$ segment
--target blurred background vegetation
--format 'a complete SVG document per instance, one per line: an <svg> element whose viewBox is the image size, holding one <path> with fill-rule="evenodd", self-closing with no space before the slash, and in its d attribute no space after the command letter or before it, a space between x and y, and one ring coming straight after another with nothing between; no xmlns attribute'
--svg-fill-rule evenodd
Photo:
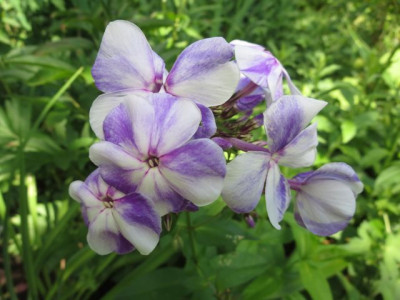
<svg viewBox="0 0 400 300"><path fill-rule="evenodd" d="M1 0L0 5L0 235L0 299L132 299L229 299L400 299L400 215L400 1L329 0L269 1L241 0L233 1L177 0L173 1L117 0ZM331 161L343 161L353 166L365 185L365 191L358 197L356 215L346 230L328 238L316 237L294 223L292 214L287 212L281 232L274 230L267 220L263 200L257 209L256 228L248 228L243 216L233 214L220 200L196 213L173 216L171 231L164 230L160 245L147 258L138 254L98 256L87 247L86 228L81 218L78 204L68 197L68 185L73 180L83 180L95 167L88 161L88 148L96 140L88 125L88 110L99 92L95 87L90 73L106 24L115 19L131 20L144 31L154 50L162 56L170 67L180 51L193 41L210 36L224 36L227 40L240 39L264 45L283 63L305 96L326 100L329 104L317 118L320 137L319 154L315 167Z"/></svg>

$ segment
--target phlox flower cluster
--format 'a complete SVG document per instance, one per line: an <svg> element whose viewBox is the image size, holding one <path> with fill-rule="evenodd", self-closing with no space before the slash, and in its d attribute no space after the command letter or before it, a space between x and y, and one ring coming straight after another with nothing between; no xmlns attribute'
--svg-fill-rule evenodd
<svg viewBox="0 0 400 300"><path fill-rule="evenodd" d="M264 190L269 220L275 228L280 229L280 222L290 203L292 189L296 192L294 207L297 223L318 235L329 235L343 229L354 214L356 197L364 187L352 168L344 163L330 163L317 170L299 174L290 180L280 173L280 166L295 168L311 166L315 161L317 142L317 124L308 125L315 115L325 106L327 102L304 97L292 82L286 70L278 60L261 46L238 40L229 43L220 37L204 39L189 45L178 57L171 70L167 70L163 61L152 49L141 30L135 25L126 21L114 21L107 25L92 72L97 88L104 93L93 102L90 112L90 124L99 141L90 147L89 158L98 168L84 181L72 181L69 191L71 197L80 203L84 220L89 228L87 238L90 247L99 254L126 253L136 249L142 254L149 254L157 245L161 231L161 217L171 213L196 210L215 201L220 196L232 210L238 213L249 213L256 207ZM264 125L267 141L254 141L251 130ZM230 148L244 151L227 164L223 151ZM254 115L255 106L266 106L264 114ZM290 94L284 95L283 81L289 86Z"/></svg>

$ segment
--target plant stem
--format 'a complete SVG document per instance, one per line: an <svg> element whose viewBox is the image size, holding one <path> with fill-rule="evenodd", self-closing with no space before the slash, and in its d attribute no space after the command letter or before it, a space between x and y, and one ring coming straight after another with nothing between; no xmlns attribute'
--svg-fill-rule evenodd
<svg viewBox="0 0 400 300"><path fill-rule="evenodd" d="M20 145L18 153L19 169L20 173L19 192L19 205L21 221L22 250L22 254L24 263L24 267L29 289L28 291L33 300L38 299L35 267L32 260L28 223L28 210L26 182L25 155L24 153L25 147L28 142L33 131L37 129L40 125L49 111L55 104L62 95L82 72L84 67L80 67L58 91L47 104L36 120L34 124L25 137L20 136Z"/></svg>
<svg viewBox="0 0 400 300"><path fill-rule="evenodd" d="M9 230L10 226L9 221L9 213L8 208L9 207L5 206L5 211L3 221L4 219L3 232L3 251L4 265L6 281L8 292L9 290L10 298L13 300L17 300L16 294L15 294L13 282L12 278L11 265L11 260L8 252ZM0 192L0 197L2 197L1 193Z"/></svg>
<svg viewBox="0 0 400 300"><path fill-rule="evenodd" d="M32 129L34 130L38 128L40 124L44 119L46 115L58 100L65 92L77 78L83 71L85 69L82 67L80 67L57 92L46 105L45 107L35 122Z"/></svg>
<svg viewBox="0 0 400 300"><path fill-rule="evenodd" d="M193 228L191 224L190 212L186 212L186 221L190 245L192 253L192 258L196 266L198 265L197 255L196 253L195 242L193 232Z"/></svg>
<svg viewBox="0 0 400 300"><path fill-rule="evenodd" d="M24 262L24 266L25 272L27 278L29 293L33 299L37 299L36 278L34 267L32 261L32 256L31 252L29 232L28 225L28 216L27 197L27 193L25 183L25 177L26 177L24 149L25 142L21 140L21 145L19 149L18 157L20 174L19 191L19 200L21 223L21 229L22 243L23 247L22 252Z"/></svg>

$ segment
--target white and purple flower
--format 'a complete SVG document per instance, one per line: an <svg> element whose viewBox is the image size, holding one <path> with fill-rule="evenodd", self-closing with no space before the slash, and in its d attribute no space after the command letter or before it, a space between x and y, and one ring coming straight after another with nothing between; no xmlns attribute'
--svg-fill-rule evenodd
<svg viewBox="0 0 400 300"><path fill-rule="evenodd" d="M201 118L201 113L199 109L192 101L174 97L168 94L158 94L148 93L142 94L133 93L125 95L123 102L109 113L104 121L104 141L94 144L90 149L90 158L100 169L101 176L109 184L126 193L136 191L149 197L155 205L156 209L161 216L171 212L178 212L186 208L188 204L192 203L198 206L204 206L216 200L222 191L226 168L225 158L221 149L216 143L207 138L192 139L198 128Z"/></svg>
<svg viewBox="0 0 400 300"><path fill-rule="evenodd" d="M81 204L81 208L84 219L89 228L87 239L89 245L97 254L104 255L114 252L121 254L127 253L132 251L136 248L141 254L147 255L155 248L158 243L161 230L161 218L157 213L151 201L142 195L134 192L125 194L104 182L97 169L93 173L89 175L85 182L79 181L72 182L69 189L69 193L73 199L77 201Z"/></svg>
<svg viewBox="0 0 400 300"><path fill-rule="evenodd" d="M283 89L282 80L284 76L293 95L302 95L291 80L288 73L276 57L273 56L270 52L265 50L265 48L259 45L239 40L235 40L230 43L234 48L235 59L241 73L248 78L255 84L263 89L266 93L267 104L269 105L274 101L282 97L283 95Z"/></svg>
<svg viewBox="0 0 400 300"><path fill-rule="evenodd" d="M90 125L100 141L90 148L89 157L98 168L84 181L73 181L68 192L81 206L84 219L89 228L87 238L90 248L102 255L114 252L121 254L137 249L141 254L149 254L157 245L161 231L161 217L169 213L195 209L213 202L222 194L224 200L235 212L248 213L256 207L264 189L269 220L275 228L280 229L279 223L289 205L292 190L296 191L295 216L298 223L317 235L331 235L344 228L354 214L356 197L364 187L352 168L343 163L328 164L315 171L303 173L289 180L282 176L279 165L295 168L311 166L315 159L318 142L316 124L308 125L316 114L325 106L327 102L303 97L280 62L262 46L236 40L229 44L221 37L200 40L183 49L169 73L165 68L165 63L152 49L142 31L135 25L126 21L113 21L107 27L92 72L97 87L104 93L95 100L90 110ZM264 123L268 142L249 143L251 131ZM234 147L248 152L239 155L227 165L221 148L226 149ZM208 108L217 105L216 113L223 121L219 136L209 139L217 131L214 113ZM250 120L254 108L266 99L268 107L266 111ZM287 82L292 95L283 95L283 77ZM249 226L254 226L252 215L246 216ZM244 116L233 116L242 111Z"/></svg>
<svg viewBox="0 0 400 300"><path fill-rule="evenodd" d="M269 107L264 114L264 124L268 140L268 150L260 147L260 151L250 151L238 156L228 164L226 177L222 197L229 207L235 211L241 213L249 212L254 209L260 198L265 185L266 205L270 221L275 228L280 229L279 223L290 202L290 188L287 180L280 172L279 165L296 168L310 166L314 162L316 154L317 138L316 123L306 127L315 115L325 106L326 102L296 95L283 96Z"/></svg>
<svg viewBox="0 0 400 300"><path fill-rule="evenodd" d="M355 213L355 209L356 205L355 200L357 196L363 189L363 185L353 169L345 163L329 163L314 171L299 174L291 180L289 180L290 187L297 192L295 206L295 220L302 226L306 228L314 234L324 236L331 235L345 228Z"/></svg>
<svg viewBox="0 0 400 300"><path fill-rule="evenodd" d="M178 57L170 72L166 71L164 62L151 48L142 31L131 22L118 20L110 23L107 27L103 37L99 52L92 70L96 86L102 91L106 93L98 97L93 104L90 113L90 122L93 130L99 138L103 139L103 130L102 123L108 113L122 102L120 95L128 91L145 91L155 93L161 92L170 94L177 97L186 98L195 102L201 110L204 121L196 137L209 137L213 135L216 129L214 117L208 107L219 105L227 101L234 92L239 80L239 71L235 63L231 60L233 56L233 51L230 45L221 37L209 38L198 41L188 46Z"/></svg>

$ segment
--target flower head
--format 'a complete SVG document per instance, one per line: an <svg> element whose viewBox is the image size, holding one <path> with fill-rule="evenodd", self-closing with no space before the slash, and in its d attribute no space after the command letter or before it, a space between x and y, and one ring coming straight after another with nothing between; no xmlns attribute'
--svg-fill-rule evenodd
<svg viewBox="0 0 400 300"><path fill-rule="evenodd" d="M107 26L92 72L97 87L106 94L99 96L93 104L90 111L90 121L93 130L99 138L103 138L102 124L108 112L120 104L122 100L119 96L127 91L158 92L168 93L174 96L192 100L202 107L202 111L209 110L208 107L222 104L233 94L239 80L239 71L235 63L231 60L233 56L233 51L230 45L221 37L209 38L198 41L188 46L178 57L170 72L166 71L164 62L151 48L143 33L135 24L125 21L114 21ZM203 137L209 137L215 133L215 121L211 112L204 112L202 117L207 118L204 123L207 127L211 122L210 126L197 135ZM96 122L92 121L94 117Z"/></svg>
<svg viewBox="0 0 400 300"><path fill-rule="evenodd" d="M315 124L306 127L313 117L325 106L326 102L307 98L302 96L293 95L291 96L283 96L269 107L264 114L264 124L267 136L268 148L263 151L250 151L240 155L228 164L226 177L222 196L225 201L234 211L243 213L253 210L259 201L262 192L265 185L266 204L269 218L273 226L278 229L280 228L279 222L281 221L290 201L290 189L287 179L280 173L279 164L292 167L303 167L310 166L315 160L317 141L317 134Z"/></svg>
<svg viewBox="0 0 400 300"><path fill-rule="evenodd" d="M94 144L90 149L90 158L100 169L100 173L106 182L126 193L137 191L149 197L154 203L160 215L164 215L169 212L177 212L185 209L189 201L199 206L207 205L217 199L221 192L226 169L225 159L222 150L211 140L202 138L198 139L192 139L198 128L201 118L200 110L191 100L180 99L167 94L154 94L148 93L141 95L133 93L126 95L123 102L109 113L104 122L104 141Z"/></svg>
<svg viewBox="0 0 400 300"><path fill-rule="evenodd" d="M154 249L158 242L161 229L161 220L156 212L152 202L142 195L137 193L131 193L125 194L104 182L97 168L84 182L80 181L76 181L72 182L69 189L69 193L73 199L77 201L81 204L82 212L85 222L89 228L87 239L89 246L96 252L101 255L108 254L112 252L123 254L131 251L136 248L141 254L148 254Z"/></svg>

